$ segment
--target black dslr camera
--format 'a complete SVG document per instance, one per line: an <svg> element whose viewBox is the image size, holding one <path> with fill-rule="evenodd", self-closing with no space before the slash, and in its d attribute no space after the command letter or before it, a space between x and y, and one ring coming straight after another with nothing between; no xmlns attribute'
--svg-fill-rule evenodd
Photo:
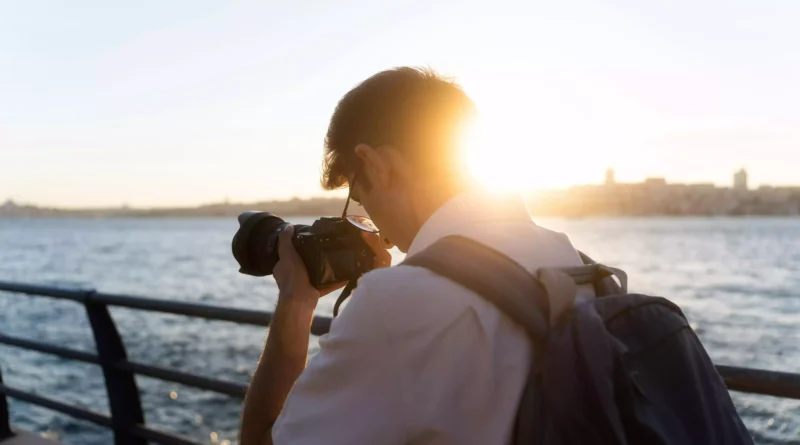
<svg viewBox="0 0 800 445"><path fill-rule="evenodd" d="M378 230L369 218L357 216L345 217L322 217L310 225L294 225L293 244L306 266L311 284L316 288L334 283L354 281L374 267L374 253L364 240L361 231L377 232ZM289 224L282 219L268 212L249 211L238 216L240 227L233 239L232 246L233 255L239 264L241 273L256 276L264 276L271 275L278 260L278 234Z"/></svg>

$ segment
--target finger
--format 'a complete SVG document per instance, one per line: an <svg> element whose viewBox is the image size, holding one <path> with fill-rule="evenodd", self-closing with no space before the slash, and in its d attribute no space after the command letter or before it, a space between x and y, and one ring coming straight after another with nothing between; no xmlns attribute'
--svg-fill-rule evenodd
<svg viewBox="0 0 800 445"><path fill-rule="evenodd" d="M388 267L391 263L391 254L386 249L381 239L378 234L366 232L362 232L362 237L375 255L374 268Z"/></svg>
<svg viewBox="0 0 800 445"><path fill-rule="evenodd" d="M293 245L292 240L294 231L294 227L291 225L287 225L281 232L279 235L278 248L278 254L280 259L288 260L294 257L297 253Z"/></svg>
<svg viewBox="0 0 800 445"><path fill-rule="evenodd" d="M273 269L273 275L277 277L279 276L283 276L286 269L286 265L287 261L282 261L284 260L279 259L276 263Z"/></svg>
<svg viewBox="0 0 800 445"><path fill-rule="evenodd" d="M381 244L380 238L379 238L378 234L369 232L362 231L361 234L362 238L366 243L373 251L376 255L381 251L385 250Z"/></svg>

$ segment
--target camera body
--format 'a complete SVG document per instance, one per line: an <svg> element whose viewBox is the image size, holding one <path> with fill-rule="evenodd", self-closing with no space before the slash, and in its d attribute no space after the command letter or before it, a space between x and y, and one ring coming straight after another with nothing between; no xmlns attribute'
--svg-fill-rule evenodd
<svg viewBox="0 0 800 445"><path fill-rule="evenodd" d="M355 280L374 267L375 254L362 237L362 232L376 230L369 219L356 217L322 217L309 226L300 224L294 225L293 245L305 264L311 284L316 288L335 283ZM271 275L278 260L278 241L280 232L289 224L271 213L251 211L241 214L238 219L240 227L233 239L232 246L233 254L240 266L240 273L256 276L264 276Z"/></svg>
<svg viewBox="0 0 800 445"><path fill-rule="evenodd" d="M314 222L308 229L302 229L297 232L293 240L295 248L305 263L311 283L316 287L339 282L355 280L373 268L375 255L362 237L362 231L346 220L336 217L323 217Z"/></svg>

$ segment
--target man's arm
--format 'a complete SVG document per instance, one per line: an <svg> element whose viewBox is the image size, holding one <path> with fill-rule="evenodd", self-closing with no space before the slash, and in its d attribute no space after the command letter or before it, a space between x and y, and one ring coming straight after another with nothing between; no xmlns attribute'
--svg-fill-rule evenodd
<svg viewBox="0 0 800 445"><path fill-rule="evenodd" d="M320 297L342 287L346 283L339 283L318 290L311 286L304 263L292 244L293 226L289 226L279 235L279 261L274 268L273 275L279 287L278 301L269 330L265 347L246 395L240 434L240 444L245 445L272 445L272 427L282 410L288 395L306 365L311 324L315 308ZM376 254L375 268L389 266L392 257L381 245L376 235L364 233L365 240Z"/></svg>
<svg viewBox="0 0 800 445"><path fill-rule="evenodd" d="M272 273L279 287L278 301L269 330L265 347L246 395L240 434L241 445L272 445L271 430L282 409L286 399L295 382L305 367L308 351L311 324L315 308L320 297L342 286L338 284L322 290L318 290L311 286L304 263L292 244L293 226L287 226L279 236L279 260Z"/></svg>
<svg viewBox="0 0 800 445"><path fill-rule="evenodd" d="M397 445L406 443L406 426L408 418L405 402L414 393L409 387L403 373L403 362L387 324L391 314L382 295L388 295L379 274L369 273L360 282L346 308L333 322L329 333L319 339L319 353L311 360L294 385L279 418L273 427L272 436L276 445L306 445L327 444L331 445L374 444Z"/></svg>
<svg viewBox="0 0 800 445"><path fill-rule="evenodd" d="M317 300L314 295L302 297L290 296L279 299L270 328L265 348L247 392L241 427L240 439L241 445L272 445L271 429L282 409L287 396L295 382L305 367L308 350L310 326Z"/></svg>

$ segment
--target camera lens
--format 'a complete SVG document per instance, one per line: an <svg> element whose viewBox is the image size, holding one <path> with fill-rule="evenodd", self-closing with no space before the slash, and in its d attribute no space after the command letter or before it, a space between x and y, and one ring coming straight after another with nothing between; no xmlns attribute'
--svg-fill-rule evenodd
<svg viewBox="0 0 800 445"><path fill-rule="evenodd" d="M239 264L241 273L256 276L262 276L271 275L278 260L277 237L281 229L287 225L285 221L271 213L265 212L250 211L242 214L238 217L239 229L233 237L232 246L233 255Z"/></svg>

